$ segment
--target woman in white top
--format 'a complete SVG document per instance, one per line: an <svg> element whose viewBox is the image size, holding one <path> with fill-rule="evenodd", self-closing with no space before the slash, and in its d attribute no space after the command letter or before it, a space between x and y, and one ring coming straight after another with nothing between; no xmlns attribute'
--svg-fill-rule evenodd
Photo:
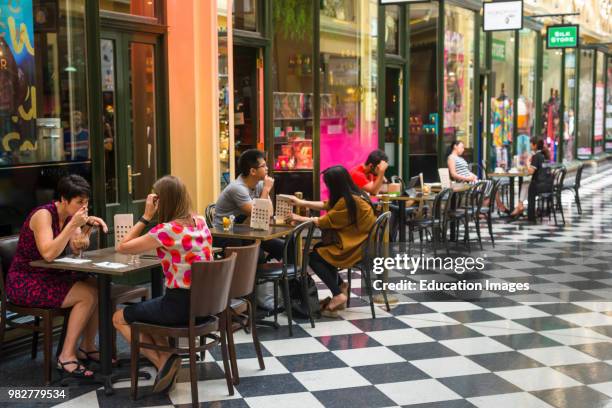
<svg viewBox="0 0 612 408"><path fill-rule="evenodd" d="M462 182L473 183L478 181L478 177L469 170L469 166L465 159L462 156L465 149L463 142L455 139L449 146L447 153L447 165L451 179L457 181ZM496 196L496 203L500 211L510 214L510 210L506 208L498 193Z"/></svg>

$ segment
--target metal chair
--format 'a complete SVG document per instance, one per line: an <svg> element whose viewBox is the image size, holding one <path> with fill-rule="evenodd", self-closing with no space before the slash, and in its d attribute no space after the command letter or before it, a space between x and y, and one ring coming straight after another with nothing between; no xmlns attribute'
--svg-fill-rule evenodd
<svg viewBox="0 0 612 408"><path fill-rule="evenodd" d="M562 191L571 191L574 195L577 208L579 214L582 214L581 202L580 201L579 190L581 182L582 175L584 167L584 162L577 169L573 185L562 186Z"/></svg>
<svg viewBox="0 0 612 408"><path fill-rule="evenodd" d="M208 205L205 210L205 216L206 222L209 227L212 227L214 222L215 213L216 205L215 203Z"/></svg>

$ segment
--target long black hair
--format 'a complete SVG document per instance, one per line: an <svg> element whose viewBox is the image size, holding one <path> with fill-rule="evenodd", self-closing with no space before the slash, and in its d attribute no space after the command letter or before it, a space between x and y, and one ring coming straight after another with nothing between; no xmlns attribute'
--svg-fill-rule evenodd
<svg viewBox="0 0 612 408"><path fill-rule="evenodd" d="M327 187L330 195L328 204L329 208L333 208L340 199L344 198L349 215L349 219L352 225L357 222L357 205L354 196L357 196L363 199L372 206L370 199L367 194L356 186L346 168L340 165L336 165L326 169L322 172L323 176L323 180Z"/></svg>
<svg viewBox="0 0 612 408"><path fill-rule="evenodd" d="M455 146L457 146L463 142L459 140L453 140L448 147L446 153L446 158L448 158L451 154L452 153Z"/></svg>

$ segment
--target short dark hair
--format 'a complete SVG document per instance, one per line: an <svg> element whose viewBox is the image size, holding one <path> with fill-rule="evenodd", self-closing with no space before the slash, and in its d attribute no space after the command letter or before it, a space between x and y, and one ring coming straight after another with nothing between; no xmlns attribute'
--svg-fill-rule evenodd
<svg viewBox="0 0 612 408"><path fill-rule="evenodd" d="M374 167L378 166L378 164L382 161L386 161L388 163L389 159L387 155L384 151L380 150L373 150L368 156L365 163L366 166L370 164Z"/></svg>
<svg viewBox="0 0 612 408"><path fill-rule="evenodd" d="M240 156L238 160L238 168L240 173L243 177L247 177L250 173L250 169L259 167L259 159L265 159L265 152L255 149L250 149L243 152Z"/></svg>
<svg viewBox="0 0 612 408"><path fill-rule="evenodd" d="M90 198L90 186L88 182L82 177L78 175L73 174L62 177L58 183L57 189L57 193L60 199L63 198L68 201L70 201L76 197L83 197Z"/></svg>

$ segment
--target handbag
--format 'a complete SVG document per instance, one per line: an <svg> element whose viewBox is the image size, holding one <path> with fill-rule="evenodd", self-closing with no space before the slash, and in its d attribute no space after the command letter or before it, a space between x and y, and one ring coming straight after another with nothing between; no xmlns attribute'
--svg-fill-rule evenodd
<svg viewBox="0 0 612 408"><path fill-rule="evenodd" d="M289 282L290 290L291 304L293 315L298 317L305 318L309 318L309 309L312 314L313 318L320 318L320 307L318 295L318 290L314 281L309 275L305 278L301 278L293 279ZM302 281L306 286L306 297L304 300L302 293Z"/></svg>

